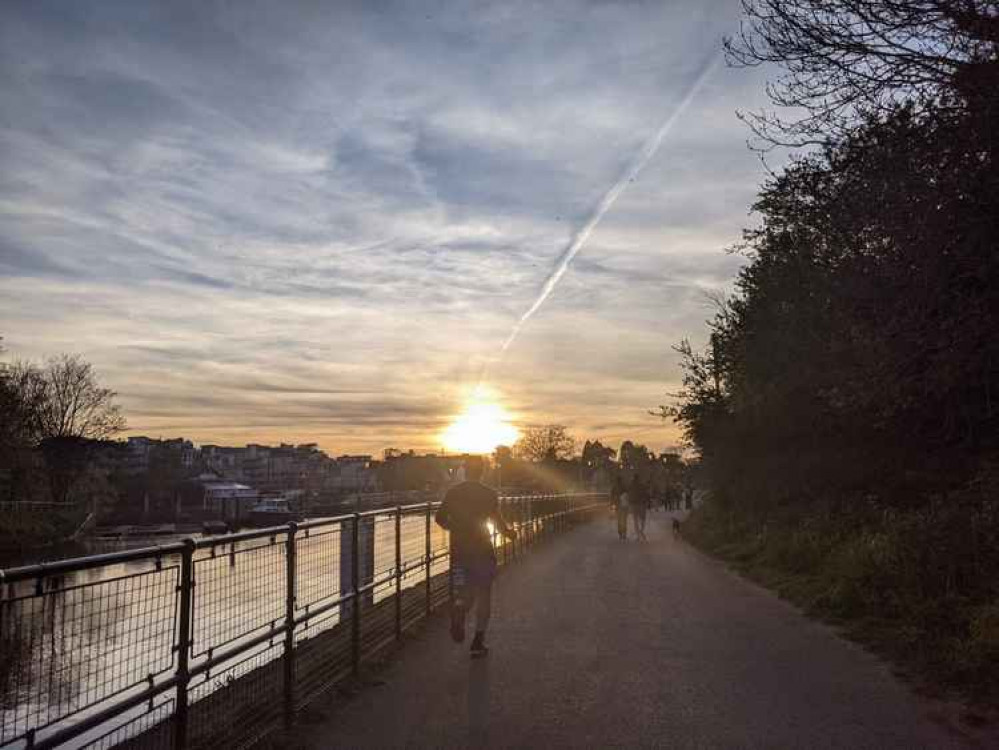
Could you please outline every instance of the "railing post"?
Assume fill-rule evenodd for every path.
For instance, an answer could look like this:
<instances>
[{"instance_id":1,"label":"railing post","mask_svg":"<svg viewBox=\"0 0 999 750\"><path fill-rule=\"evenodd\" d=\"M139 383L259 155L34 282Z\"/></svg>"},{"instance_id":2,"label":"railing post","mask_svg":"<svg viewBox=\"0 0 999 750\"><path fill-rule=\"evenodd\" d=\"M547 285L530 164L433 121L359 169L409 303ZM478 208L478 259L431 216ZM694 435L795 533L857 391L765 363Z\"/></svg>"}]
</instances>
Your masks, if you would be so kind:
<instances>
[{"instance_id":1,"label":"railing post","mask_svg":"<svg viewBox=\"0 0 999 750\"><path fill-rule=\"evenodd\" d=\"M351 561L351 583L353 595L351 634L352 673L355 678L359 676L360 666L360 635L361 599L359 591L360 587L360 514L356 511L353 515Z\"/></svg>"},{"instance_id":2,"label":"railing post","mask_svg":"<svg viewBox=\"0 0 999 750\"><path fill-rule=\"evenodd\" d=\"M516 532L518 530L520 519L519 506L515 512L510 514L517 516L513 519L507 518L508 523L511 523ZM516 559L518 554L517 547L517 540L516 538L510 542L510 543L514 559ZM512 507L508 502L507 504L508 508ZM520 536L519 531L516 537Z\"/></svg>"},{"instance_id":3,"label":"railing post","mask_svg":"<svg viewBox=\"0 0 999 750\"><path fill-rule=\"evenodd\" d=\"M505 562L508 562L511 557L516 558L516 552L513 541L504 535L503 535L505 554ZM503 517L509 521L509 514L507 514Z\"/></svg>"},{"instance_id":4,"label":"railing post","mask_svg":"<svg viewBox=\"0 0 999 750\"><path fill-rule=\"evenodd\" d=\"M431 559L432 553L431 530L432 502L428 501L426 510L425 523L425 556L426 566L425 570L426 586L425 609L427 616L431 613L432 608L431 587Z\"/></svg>"},{"instance_id":5,"label":"railing post","mask_svg":"<svg viewBox=\"0 0 999 750\"><path fill-rule=\"evenodd\" d=\"M402 574L401 570L402 566L401 541L401 523L402 511L401 506L397 506L395 516L395 611L395 632L397 640L401 638L402 632Z\"/></svg>"},{"instance_id":6,"label":"railing post","mask_svg":"<svg viewBox=\"0 0 999 750\"><path fill-rule=\"evenodd\" d=\"M534 510L534 506L533 501L529 498L526 499L529 528L528 533L529 537L528 541L532 547L535 541Z\"/></svg>"},{"instance_id":7,"label":"railing post","mask_svg":"<svg viewBox=\"0 0 999 750\"><path fill-rule=\"evenodd\" d=\"M180 597L177 642L177 663L176 674L177 678L173 738L173 745L176 750L184 750L188 744L188 684L190 679L189 668L189 658L191 647L194 577L193 572L193 555L195 546L192 539L185 539L181 557L179 592Z\"/></svg>"},{"instance_id":8,"label":"railing post","mask_svg":"<svg viewBox=\"0 0 999 750\"><path fill-rule=\"evenodd\" d=\"M494 556L496 554L495 551L497 537L498 535L496 529L494 525L490 533L490 543L493 549ZM501 550L502 554L502 563L505 565L507 561L505 544Z\"/></svg>"},{"instance_id":9,"label":"railing post","mask_svg":"<svg viewBox=\"0 0 999 750\"><path fill-rule=\"evenodd\" d=\"M294 692L295 668L294 635L296 595L296 540L297 526L296 522L289 522L286 543L286 611L285 622L286 626L284 650L284 722L286 728L290 728L294 722L295 698Z\"/></svg>"}]
</instances>

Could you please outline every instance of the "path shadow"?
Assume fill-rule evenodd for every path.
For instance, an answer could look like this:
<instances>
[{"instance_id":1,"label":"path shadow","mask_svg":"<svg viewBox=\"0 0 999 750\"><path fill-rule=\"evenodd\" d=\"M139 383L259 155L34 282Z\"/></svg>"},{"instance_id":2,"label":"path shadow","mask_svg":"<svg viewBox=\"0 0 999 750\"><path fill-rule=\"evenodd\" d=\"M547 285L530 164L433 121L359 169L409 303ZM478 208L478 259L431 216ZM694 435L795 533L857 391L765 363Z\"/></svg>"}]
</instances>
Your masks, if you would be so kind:
<instances>
[{"instance_id":1,"label":"path shadow","mask_svg":"<svg viewBox=\"0 0 999 750\"><path fill-rule=\"evenodd\" d=\"M481 748L488 747L490 702L490 681L489 658L471 660L469 667L467 702L468 728L468 747Z\"/></svg>"}]
</instances>

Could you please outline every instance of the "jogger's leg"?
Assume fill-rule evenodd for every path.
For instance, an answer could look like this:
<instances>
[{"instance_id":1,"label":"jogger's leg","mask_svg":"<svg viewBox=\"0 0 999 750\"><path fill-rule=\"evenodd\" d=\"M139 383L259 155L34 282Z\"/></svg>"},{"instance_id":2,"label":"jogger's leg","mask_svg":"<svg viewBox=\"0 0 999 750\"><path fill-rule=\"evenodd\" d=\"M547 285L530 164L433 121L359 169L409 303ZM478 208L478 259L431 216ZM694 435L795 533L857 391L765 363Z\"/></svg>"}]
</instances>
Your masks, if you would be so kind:
<instances>
[{"instance_id":1,"label":"jogger's leg","mask_svg":"<svg viewBox=\"0 0 999 750\"><path fill-rule=\"evenodd\" d=\"M474 596L469 586L465 586L460 593L452 598L450 632L452 639L457 643L463 642L465 638L465 622L468 609L471 605L470 597Z\"/></svg>"},{"instance_id":2,"label":"jogger's leg","mask_svg":"<svg viewBox=\"0 0 999 750\"><path fill-rule=\"evenodd\" d=\"M473 658L480 658L486 656L489 650L485 642L485 633L489 623L491 612L491 591L492 583L491 578L489 581L476 586L476 603L475 612L476 616L475 633L471 647L471 654Z\"/></svg>"},{"instance_id":3,"label":"jogger's leg","mask_svg":"<svg viewBox=\"0 0 999 750\"><path fill-rule=\"evenodd\" d=\"M491 615L491 595L492 581L488 583L480 585L475 587L475 626L476 636L484 634L488 626Z\"/></svg>"}]
</instances>

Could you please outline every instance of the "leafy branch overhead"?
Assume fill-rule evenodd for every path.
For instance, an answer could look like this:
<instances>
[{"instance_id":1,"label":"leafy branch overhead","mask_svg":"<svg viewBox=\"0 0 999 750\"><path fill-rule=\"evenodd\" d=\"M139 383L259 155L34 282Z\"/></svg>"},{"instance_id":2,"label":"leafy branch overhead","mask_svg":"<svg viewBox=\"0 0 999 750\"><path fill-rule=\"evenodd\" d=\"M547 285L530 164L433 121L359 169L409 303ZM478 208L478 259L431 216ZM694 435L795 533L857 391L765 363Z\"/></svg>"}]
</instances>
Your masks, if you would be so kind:
<instances>
[{"instance_id":1,"label":"leafy branch overhead","mask_svg":"<svg viewBox=\"0 0 999 750\"><path fill-rule=\"evenodd\" d=\"M990 0L908 0L902 3L879 0L742 0L746 18L738 34L725 40L728 62L740 66L776 65L780 73L767 87L774 105L792 112L782 117L776 110L750 114L746 118L758 136L770 144L827 144L848 134L859 122L890 115L902 106L935 118L959 116L967 102L989 97L995 82L999 39L999 9Z\"/></svg>"}]
</instances>

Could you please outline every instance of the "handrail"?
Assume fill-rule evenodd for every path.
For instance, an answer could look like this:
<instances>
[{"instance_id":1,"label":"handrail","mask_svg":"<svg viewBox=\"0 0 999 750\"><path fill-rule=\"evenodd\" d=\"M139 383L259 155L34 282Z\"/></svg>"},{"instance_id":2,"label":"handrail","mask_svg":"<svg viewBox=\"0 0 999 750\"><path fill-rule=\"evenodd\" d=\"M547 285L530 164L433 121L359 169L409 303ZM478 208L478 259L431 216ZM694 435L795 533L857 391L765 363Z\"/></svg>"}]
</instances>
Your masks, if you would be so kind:
<instances>
[{"instance_id":1,"label":"handrail","mask_svg":"<svg viewBox=\"0 0 999 750\"><path fill-rule=\"evenodd\" d=\"M179 553L184 549L184 541L133 549L68 558L61 560L0 569L0 584L27 580L112 564L129 562L146 558L153 559ZM204 549L234 542L248 541L275 536L288 532L288 523L276 526L262 528L193 540L196 549ZM602 497L602 493L560 493L556 494L500 496L500 502L543 501L565 496L578 497L593 495ZM297 522L298 529L310 529L347 521L354 517L354 512L341 515ZM425 509L428 504L433 508L439 507L440 501L366 510L359 513L361 517L388 515L394 512L396 507L406 510Z\"/></svg>"},{"instance_id":2,"label":"handrail","mask_svg":"<svg viewBox=\"0 0 999 750\"><path fill-rule=\"evenodd\" d=\"M154 559L180 553L185 546L182 541L168 544L66 559L4 569L0 569L0 584L11 583L19 581L52 576L114 564L144 559Z\"/></svg>"},{"instance_id":3,"label":"handrail","mask_svg":"<svg viewBox=\"0 0 999 750\"><path fill-rule=\"evenodd\" d=\"M101 737L128 739L161 726L142 717L168 717L174 750L214 741L196 734L207 715L217 721L210 697L249 669L280 661L275 673L282 686L283 700L275 699L285 724L293 723L296 710L311 698L299 677L299 669L315 669L315 662L301 662L300 641L349 648L342 657L354 670L378 648L400 638L406 627L429 613L449 596L450 554L445 533L433 524L433 512L441 502L432 500L225 535L0 570L0 617L6 634L46 632L44 642L61 644L36 655L34 634L24 647L29 661L21 665L30 694L45 697L47 689L64 691L65 685L48 685L62 666L84 679L97 674L98 684L80 683L86 699L53 709L41 701L0 709L0 746L56 747L119 722ZM502 565L605 504L602 492L501 496L522 536L515 542L496 539L497 553ZM67 575L104 567L110 573L76 580ZM112 565L149 562L148 569L117 571ZM237 543L265 539L272 542L237 549ZM392 564L375 565L394 545ZM88 637L87 648L75 649L75 638ZM241 586L250 586L251 597L244 600ZM403 518L421 519L417 525L401 523ZM72 660L63 666L52 661L58 657ZM239 724L232 731L255 731ZM332 534L308 533L328 528ZM34 588L14 585L34 581Z\"/></svg>"}]
</instances>

